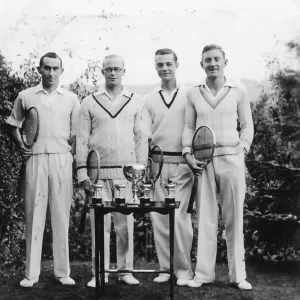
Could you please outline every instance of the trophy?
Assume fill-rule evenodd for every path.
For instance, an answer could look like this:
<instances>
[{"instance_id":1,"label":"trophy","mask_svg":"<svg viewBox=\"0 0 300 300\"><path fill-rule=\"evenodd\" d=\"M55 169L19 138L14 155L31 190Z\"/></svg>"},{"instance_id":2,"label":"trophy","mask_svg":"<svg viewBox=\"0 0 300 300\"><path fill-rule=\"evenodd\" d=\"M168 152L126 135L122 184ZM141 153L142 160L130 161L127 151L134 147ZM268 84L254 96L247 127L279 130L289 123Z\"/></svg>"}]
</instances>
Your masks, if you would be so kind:
<instances>
[{"instance_id":1,"label":"trophy","mask_svg":"<svg viewBox=\"0 0 300 300\"><path fill-rule=\"evenodd\" d=\"M143 195L140 199L140 206L150 206L150 197L148 195L149 190L153 187L153 184L151 183L142 183L141 186L143 194Z\"/></svg>"},{"instance_id":2,"label":"trophy","mask_svg":"<svg viewBox=\"0 0 300 300\"><path fill-rule=\"evenodd\" d=\"M167 197L165 199L165 205L172 206L176 205L175 204L175 198L172 192L175 188L176 188L177 184L178 183L172 182L169 181L168 183L164 184L164 188L166 189L167 193Z\"/></svg>"},{"instance_id":3,"label":"trophy","mask_svg":"<svg viewBox=\"0 0 300 300\"><path fill-rule=\"evenodd\" d=\"M103 185L101 184L93 184L94 192L92 198L92 204L98 206L103 206L101 194L102 188L103 190Z\"/></svg>"},{"instance_id":4,"label":"trophy","mask_svg":"<svg viewBox=\"0 0 300 300\"><path fill-rule=\"evenodd\" d=\"M139 204L141 202L140 201L137 195L138 191L137 182L141 181L144 178L145 174L145 166L142 164L126 164L123 169L124 176L125 176L128 181L132 182L132 186L133 198L131 202L131 203L135 204Z\"/></svg>"},{"instance_id":5,"label":"trophy","mask_svg":"<svg viewBox=\"0 0 300 300\"><path fill-rule=\"evenodd\" d=\"M122 183L115 184L114 182L114 186L117 191L118 191L118 195L115 199L115 205L118 206L123 206L127 205L125 203L125 198L122 193L125 188L126 188L128 184Z\"/></svg>"}]
</instances>

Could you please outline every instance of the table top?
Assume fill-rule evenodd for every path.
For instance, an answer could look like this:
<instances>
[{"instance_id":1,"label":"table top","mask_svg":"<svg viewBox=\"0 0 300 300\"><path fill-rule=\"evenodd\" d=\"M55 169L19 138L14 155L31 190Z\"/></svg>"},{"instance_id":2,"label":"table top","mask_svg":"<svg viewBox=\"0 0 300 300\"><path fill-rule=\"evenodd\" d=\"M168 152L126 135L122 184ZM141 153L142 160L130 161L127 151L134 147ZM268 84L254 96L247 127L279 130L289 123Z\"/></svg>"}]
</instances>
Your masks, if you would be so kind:
<instances>
[{"instance_id":1,"label":"table top","mask_svg":"<svg viewBox=\"0 0 300 300\"><path fill-rule=\"evenodd\" d=\"M126 203L126 206L115 205L114 202L110 201L105 201L101 204L103 205L95 204L90 204L88 208L93 209L97 212L105 214L111 212L119 212L125 214L129 214L133 212L142 213L153 212L157 212L163 214L167 214L171 212L180 206L180 201L175 201L175 204L171 205L166 205L164 201L151 201L149 206L130 203Z\"/></svg>"}]
</instances>

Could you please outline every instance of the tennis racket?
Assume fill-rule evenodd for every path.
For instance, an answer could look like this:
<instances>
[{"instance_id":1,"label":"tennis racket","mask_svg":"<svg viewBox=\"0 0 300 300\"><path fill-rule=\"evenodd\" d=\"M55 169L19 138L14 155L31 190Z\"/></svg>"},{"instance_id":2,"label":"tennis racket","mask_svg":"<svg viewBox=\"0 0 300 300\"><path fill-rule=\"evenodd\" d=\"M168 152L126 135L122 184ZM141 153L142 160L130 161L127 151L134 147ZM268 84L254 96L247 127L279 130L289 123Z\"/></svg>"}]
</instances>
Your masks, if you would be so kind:
<instances>
[{"instance_id":1,"label":"tennis racket","mask_svg":"<svg viewBox=\"0 0 300 300\"><path fill-rule=\"evenodd\" d=\"M20 130L21 139L24 145L27 149L31 149L37 140L38 138L40 125L39 116L37 109L34 107L32 107L27 110L22 126ZM24 195L25 180L26 170L26 165L28 158L24 158L21 166L19 179L18 184L17 193L20 197Z\"/></svg>"},{"instance_id":2,"label":"tennis racket","mask_svg":"<svg viewBox=\"0 0 300 300\"><path fill-rule=\"evenodd\" d=\"M208 126L203 125L199 127L194 134L192 142L192 154L196 160L202 161L201 166L204 169L212 160L215 148L215 135L212 129ZM198 178L199 177L195 176L193 185L188 206L187 213L192 213L193 211L194 202L197 189L198 182Z\"/></svg>"},{"instance_id":3,"label":"tennis racket","mask_svg":"<svg viewBox=\"0 0 300 300\"><path fill-rule=\"evenodd\" d=\"M86 166L87 170L87 174L93 184L97 183L100 173L100 156L98 151L94 149L89 152L87 159L87 162ZM85 190L86 196L86 198L84 206L81 215L78 231L81 235L84 231L85 227L86 214L87 214L89 209L88 207L93 190Z\"/></svg>"},{"instance_id":4,"label":"tennis racket","mask_svg":"<svg viewBox=\"0 0 300 300\"><path fill-rule=\"evenodd\" d=\"M163 152L159 146L155 144L149 152L149 156L148 157L146 171L145 178L145 182L154 184L158 179L160 176L163 166L164 160L164 156ZM156 162L158 159L158 169L156 173L153 168L153 155L156 155Z\"/></svg>"}]
</instances>

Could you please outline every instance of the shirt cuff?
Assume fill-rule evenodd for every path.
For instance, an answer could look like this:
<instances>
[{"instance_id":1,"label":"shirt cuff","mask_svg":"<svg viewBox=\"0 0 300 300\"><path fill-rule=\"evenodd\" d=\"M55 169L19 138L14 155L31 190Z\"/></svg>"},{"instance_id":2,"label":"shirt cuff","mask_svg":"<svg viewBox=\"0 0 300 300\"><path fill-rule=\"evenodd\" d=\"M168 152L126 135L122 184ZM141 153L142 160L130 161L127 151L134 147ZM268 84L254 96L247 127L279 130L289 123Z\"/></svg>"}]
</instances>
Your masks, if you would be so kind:
<instances>
[{"instance_id":1,"label":"shirt cuff","mask_svg":"<svg viewBox=\"0 0 300 300\"><path fill-rule=\"evenodd\" d=\"M89 178L87 175L87 170L86 168L82 168L78 170L77 171L77 175L78 183L85 181L86 179L90 179Z\"/></svg>"},{"instance_id":2,"label":"shirt cuff","mask_svg":"<svg viewBox=\"0 0 300 300\"><path fill-rule=\"evenodd\" d=\"M184 147L182 151L182 156L183 156L187 153L191 153L191 147Z\"/></svg>"}]
</instances>

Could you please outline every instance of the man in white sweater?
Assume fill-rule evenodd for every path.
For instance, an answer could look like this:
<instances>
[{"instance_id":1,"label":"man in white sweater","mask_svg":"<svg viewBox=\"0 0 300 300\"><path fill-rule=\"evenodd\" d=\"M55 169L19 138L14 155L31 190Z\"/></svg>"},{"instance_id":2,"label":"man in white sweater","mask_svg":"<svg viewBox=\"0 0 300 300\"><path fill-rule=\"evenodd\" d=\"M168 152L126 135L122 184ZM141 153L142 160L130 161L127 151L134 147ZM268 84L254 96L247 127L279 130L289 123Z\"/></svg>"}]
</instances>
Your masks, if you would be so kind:
<instances>
[{"instance_id":1,"label":"man in white sweater","mask_svg":"<svg viewBox=\"0 0 300 300\"><path fill-rule=\"evenodd\" d=\"M12 127L12 135L24 157L28 159L26 163L26 173L24 197L25 207L26 235L26 257L25 278L19 283L23 287L31 287L39 281L42 246L48 200L51 208L51 223L53 234L54 275L63 285L75 285L74 280L70 276L68 236L70 208L72 200L73 189L72 180L72 166L73 158L69 141L75 134L75 128L80 104L76 95L64 89L59 86L59 79L63 71L61 58L55 53L50 52L41 57L38 70L41 75L41 84L20 92L16 100L11 114L7 121ZM25 117L27 110L34 106L38 112L40 120L40 126L38 138L31 150L27 149L22 142L19 130Z\"/></svg>"},{"instance_id":2,"label":"man in white sweater","mask_svg":"<svg viewBox=\"0 0 300 300\"><path fill-rule=\"evenodd\" d=\"M147 154L147 137L142 124L141 115L143 103L140 97L125 90L121 84L123 75L125 74L124 61L119 55L110 55L104 58L102 72L105 78L105 85L100 88L99 91L83 99L80 110L77 138L76 153L78 172L78 181L82 182L84 189L90 189L91 183L87 175L86 165L86 161L89 150L95 149L99 151L100 157L100 178L99 183L104 185L102 196L104 201L112 200L115 193L113 184L126 182L123 172L123 166L127 163L142 163L146 164ZM117 263L118 269L133 269L133 214L125 215L118 213L113 213L114 223L114 227L117 238ZM109 269L109 249L111 217L108 213L105 217L105 268ZM89 287L95 287L95 272L94 268L95 252L95 246L94 233L95 227L93 214L91 214L92 240L93 272L94 277L88 284ZM130 274L123 274L119 276L119 280L128 284L137 284L140 282ZM132 198L132 192L130 186L127 186L125 198L128 203ZM106 274L105 281L108 282L108 275Z\"/></svg>"},{"instance_id":3,"label":"man in white sweater","mask_svg":"<svg viewBox=\"0 0 300 300\"><path fill-rule=\"evenodd\" d=\"M190 214L186 213L189 198L193 181L193 175L182 156L182 133L184 126L185 109L187 101L186 91L183 86L178 85L175 74L178 67L177 55L171 49L160 49L155 54L155 64L158 75L161 79L161 85L151 93L145 97L145 106L143 114L143 118L147 126L151 149L154 145L158 145L164 153L164 163L160 179L156 182L154 190L151 196L153 201L164 201L166 194L163 184L169 181L176 182L175 199L181 202L180 207L175 210L175 229L174 252L174 264L175 274L177 278L177 285L184 285L192 279L193 275L191 268L191 262L190 253L192 244L193 232ZM161 270L169 269L169 219L168 215L163 215L153 212L151 216L154 233L156 250ZM169 278L169 274L162 273L153 280L156 282L166 282ZM158 168L158 156L153 154L154 168Z\"/></svg>"},{"instance_id":4,"label":"man in white sweater","mask_svg":"<svg viewBox=\"0 0 300 300\"><path fill-rule=\"evenodd\" d=\"M203 48L201 65L207 75L206 80L188 91L188 99L183 136L183 155L195 176L199 176L198 187L196 198L198 225L198 239L197 262L194 279L187 284L191 287L199 287L204 283L214 282L215 276L215 266L217 247L218 210L217 199L219 193L223 220L225 226L230 282L234 284L239 288L249 290L253 287L246 280L243 233L243 207L246 187L245 180L244 158L250 147L253 137L253 123L247 90L242 84L231 81L224 76L224 72L227 62L223 49L219 46L212 44ZM197 161L191 156L191 145L194 132L200 125L209 125L215 133L216 139L216 148L212 162L203 170L197 165ZM240 131L237 130L238 126L237 122L239 122Z\"/></svg>"}]
</instances>

